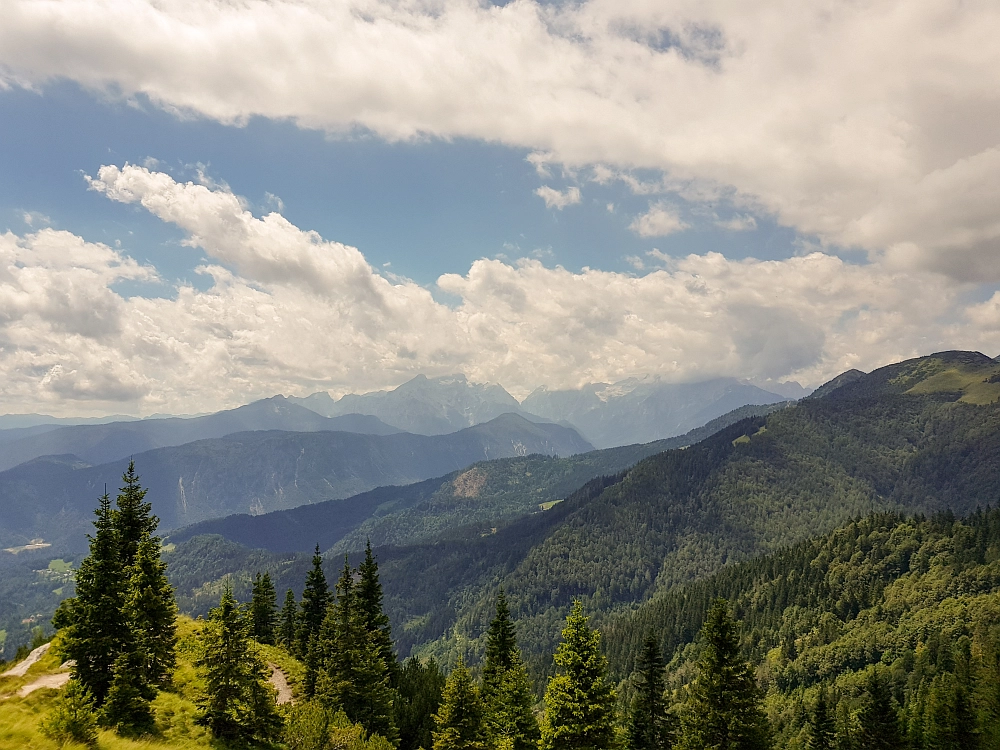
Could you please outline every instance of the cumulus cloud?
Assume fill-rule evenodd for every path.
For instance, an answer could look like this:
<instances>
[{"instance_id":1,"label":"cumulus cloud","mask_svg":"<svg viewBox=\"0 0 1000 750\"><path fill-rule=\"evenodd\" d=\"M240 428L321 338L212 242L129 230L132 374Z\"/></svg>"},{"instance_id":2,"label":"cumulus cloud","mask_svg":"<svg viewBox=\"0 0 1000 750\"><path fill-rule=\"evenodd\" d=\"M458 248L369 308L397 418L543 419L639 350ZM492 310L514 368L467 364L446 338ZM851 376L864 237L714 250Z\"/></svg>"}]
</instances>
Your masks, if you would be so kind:
<instances>
[{"instance_id":1,"label":"cumulus cloud","mask_svg":"<svg viewBox=\"0 0 1000 750\"><path fill-rule=\"evenodd\" d=\"M140 166L103 166L89 184L110 199L138 205L185 231L188 243L202 247L210 261L200 271L212 280L205 291L184 284L165 297L122 296L114 287L123 280L153 281L157 274L120 251L56 230L0 235L0 402L5 410L179 412L208 411L280 392L303 395L322 389L343 392L393 386L416 374L464 373L473 380L500 382L520 396L542 383L558 388L649 373L681 382L724 375L818 383L852 366L864 369L941 348L1000 349L1000 297L970 306L964 301L971 286L937 273L902 271L882 262L858 265L819 251L778 261L730 260L717 253L673 259L657 251L648 255L664 267L634 275L587 269L578 274L531 258L514 263L496 259L476 260L466 273L441 275L436 288L457 300L451 307L436 301L430 291L407 280L380 275L358 250L302 229L273 214L255 217L229 189L182 182Z\"/></svg>"},{"instance_id":2,"label":"cumulus cloud","mask_svg":"<svg viewBox=\"0 0 1000 750\"><path fill-rule=\"evenodd\" d=\"M630 230L642 237L652 237L665 236L688 229L688 224L683 221L676 207L666 203L660 202L651 205L646 213L635 218L629 226Z\"/></svg>"},{"instance_id":3,"label":"cumulus cloud","mask_svg":"<svg viewBox=\"0 0 1000 750\"><path fill-rule=\"evenodd\" d=\"M408 2L285 0L232 3L221 0L65 0L59 3L5 0L0 35L0 85L44 86L46 81L65 77L112 95L143 95L171 112L239 124L254 116L285 118L335 134L360 128L389 139L473 137L526 149L543 178L554 165L611 165L617 172L643 168L662 171L665 183L694 195L721 194L829 243L860 247L897 268L937 269L959 278L1000 279L1000 230L994 198L1000 188L1000 44L1000 4L983 0L960 3L914 0L869 3L718 0L593 0L556 4L521 0L498 7L469 0Z\"/></svg>"},{"instance_id":4,"label":"cumulus cloud","mask_svg":"<svg viewBox=\"0 0 1000 750\"><path fill-rule=\"evenodd\" d=\"M580 203L581 199L581 193L578 187L571 187L562 192L548 186L543 186L536 189L535 194L543 199L547 208L561 210L567 206Z\"/></svg>"}]
</instances>

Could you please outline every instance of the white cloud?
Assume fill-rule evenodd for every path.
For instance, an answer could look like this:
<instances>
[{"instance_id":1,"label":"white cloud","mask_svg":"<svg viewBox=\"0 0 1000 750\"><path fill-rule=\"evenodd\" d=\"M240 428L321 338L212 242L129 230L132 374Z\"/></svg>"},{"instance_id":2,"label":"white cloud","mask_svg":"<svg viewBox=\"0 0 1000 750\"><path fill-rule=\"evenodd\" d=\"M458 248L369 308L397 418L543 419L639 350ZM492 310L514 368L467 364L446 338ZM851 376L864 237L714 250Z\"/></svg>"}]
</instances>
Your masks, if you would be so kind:
<instances>
[{"instance_id":1,"label":"white cloud","mask_svg":"<svg viewBox=\"0 0 1000 750\"><path fill-rule=\"evenodd\" d=\"M567 206L580 203L581 199L581 193L578 187L571 187L562 192L548 186L542 186L535 190L535 194L543 199L547 208L561 210Z\"/></svg>"},{"instance_id":2,"label":"white cloud","mask_svg":"<svg viewBox=\"0 0 1000 750\"><path fill-rule=\"evenodd\" d=\"M727 231L735 232L746 231L751 231L757 228L756 220L752 215L746 214L737 214L726 220L718 219L715 223L716 226Z\"/></svg>"},{"instance_id":3,"label":"white cloud","mask_svg":"<svg viewBox=\"0 0 1000 750\"><path fill-rule=\"evenodd\" d=\"M663 202L659 202L651 205L646 213L635 218L629 226L630 230L642 237L653 237L666 236L687 229L689 225L683 221L676 207Z\"/></svg>"},{"instance_id":4,"label":"white cloud","mask_svg":"<svg viewBox=\"0 0 1000 750\"><path fill-rule=\"evenodd\" d=\"M858 266L819 251L781 261L729 260L718 254L671 258L657 251L647 256L664 267L641 275L547 267L536 259L475 261L465 274L447 274L438 279L437 290L457 300L453 307L436 302L430 292L408 280L379 275L358 250L302 230L276 214L254 217L229 190L176 181L167 175L130 165L101 168L91 186L114 200L137 204L182 229L210 257L208 290L182 286L167 298L122 297L113 286L123 280L156 280L155 272L111 248L56 230L0 235L0 410L81 413L88 411L181 412L208 411L279 392L303 395L323 388L340 392L393 386L417 373L463 372L473 380L499 381L519 395L541 384L562 387L649 373L680 381L727 375L817 383L850 367L866 368L948 347L1000 351L1000 301L967 305L968 285L931 272L900 271L882 261Z\"/></svg>"},{"instance_id":5,"label":"white cloud","mask_svg":"<svg viewBox=\"0 0 1000 750\"><path fill-rule=\"evenodd\" d=\"M1000 44L1000 4L984 0L950 4L932 0L889 0L873 3L712 0L593 0L559 5L522 0L499 7L470 0L394 2L372 0L241 2L173 0L65 0L59 3L4 0L0 42L0 79L7 85L43 86L48 81L66 77L115 96L143 95L171 112L239 124L254 116L285 118L335 134L361 127L389 140L428 137L483 139L529 150L540 175L550 175L553 164L659 170L690 195L721 193L826 242L859 246L899 268L934 268L962 278L1000 279L1000 227L993 197L1000 191Z\"/></svg>"}]
</instances>

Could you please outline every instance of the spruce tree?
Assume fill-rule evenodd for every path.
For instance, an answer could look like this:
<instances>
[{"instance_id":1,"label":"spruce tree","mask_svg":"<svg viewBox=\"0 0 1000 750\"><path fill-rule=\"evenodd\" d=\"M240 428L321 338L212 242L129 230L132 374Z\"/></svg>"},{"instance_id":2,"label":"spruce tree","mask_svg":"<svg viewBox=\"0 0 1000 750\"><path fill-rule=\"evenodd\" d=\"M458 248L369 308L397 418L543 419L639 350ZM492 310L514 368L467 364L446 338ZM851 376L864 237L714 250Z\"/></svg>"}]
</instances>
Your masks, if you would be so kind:
<instances>
[{"instance_id":1,"label":"spruce tree","mask_svg":"<svg viewBox=\"0 0 1000 750\"><path fill-rule=\"evenodd\" d=\"M977 719L968 694L955 675L947 672L935 676L928 692L924 722L923 746L933 750L977 750L980 740L977 730Z\"/></svg>"},{"instance_id":2,"label":"spruce tree","mask_svg":"<svg viewBox=\"0 0 1000 750\"><path fill-rule=\"evenodd\" d=\"M366 540L365 560L358 567L359 577L355 593L359 611L364 621L364 625L372 637L393 681L398 670L398 665L392 639L389 619L383 610L383 591L379 578L378 566L372 552L370 540Z\"/></svg>"},{"instance_id":3,"label":"spruce tree","mask_svg":"<svg viewBox=\"0 0 1000 750\"><path fill-rule=\"evenodd\" d=\"M360 609L352 571L346 556L344 568L336 586L337 600L329 609L318 638L319 666L315 690L316 697L328 707L342 709L350 720L360 724L369 732L394 740L397 734L392 714L392 691L389 681L389 674L377 643L365 626L365 619Z\"/></svg>"},{"instance_id":4,"label":"spruce tree","mask_svg":"<svg viewBox=\"0 0 1000 750\"><path fill-rule=\"evenodd\" d=\"M130 459L127 471L122 476L123 485L120 489L116 502L117 507L113 512L114 526L118 535L122 565L126 567L133 566L140 542L153 536L159 520L151 511L151 504L145 501L147 490L142 488L135 470L134 461Z\"/></svg>"},{"instance_id":5,"label":"spruce tree","mask_svg":"<svg viewBox=\"0 0 1000 750\"><path fill-rule=\"evenodd\" d=\"M155 687L163 686L169 683L176 664L176 619L177 609L172 588L167 580L166 565L161 559L159 538L149 537L139 543L134 563L129 570L129 595L126 605L126 612L141 661L142 672L148 684Z\"/></svg>"},{"instance_id":6,"label":"spruce tree","mask_svg":"<svg viewBox=\"0 0 1000 750\"><path fill-rule=\"evenodd\" d=\"M806 744L807 750L834 750L836 743L836 736L835 721L829 705L826 686L822 685L820 689L816 702L808 718L807 728L808 732Z\"/></svg>"},{"instance_id":7,"label":"spruce tree","mask_svg":"<svg viewBox=\"0 0 1000 750\"><path fill-rule=\"evenodd\" d=\"M52 707L38 725L42 735L62 745L72 741L91 747L96 747L98 735L97 719L92 697L85 687L77 679L71 679L60 696L53 701Z\"/></svg>"},{"instance_id":8,"label":"spruce tree","mask_svg":"<svg viewBox=\"0 0 1000 750\"><path fill-rule=\"evenodd\" d=\"M495 617L489 626L483 670L482 700L484 711L485 725L493 745L498 748L501 744L514 750L535 750L540 735L537 721L533 715L534 693L517 645L514 626L510 618L509 608L502 588L498 594Z\"/></svg>"},{"instance_id":9,"label":"spruce tree","mask_svg":"<svg viewBox=\"0 0 1000 750\"><path fill-rule=\"evenodd\" d=\"M576 601L567 619L560 644L554 656L558 674L550 679L545 694L545 714L541 729L541 750L604 750L615 745L614 719L615 693L607 675L606 659L600 650L600 633L590 629L580 601Z\"/></svg>"},{"instance_id":10,"label":"spruce tree","mask_svg":"<svg viewBox=\"0 0 1000 750\"><path fill-rule=\"evenodd\" d=\"M484 723L483 708L479 693L463 661L461 657L446 681L439 710L434 717L436 728L433 734L433 750L484 750L488 747L486 727Z\"/></svg>"},{"instance_id":11,"label":"spruce tree","mask_svg":"<svg viewBox=\"0 0 1000 750\"><path fill-rule=\"evenodd\" d=\"M703 652L699 664L699 675L690 688L682 719L682 734L679 746L685 750L702 750L707 747L722 750L765 750L771 746L769 727L762 709L762 700L750 665L740 657L736 623L732 620L727 603L719 599L708 613L701 635Z\"/></svg>"},{"instance_id":12,"label":"spruce tree","mask_svg":"<svg viewBox=\"0 0 1000 750\"><path fill-rule=\"evenodd\" d=\"M318 543L312 561L312 568L307 575L300 607L300 613L297 624L296 641L296 654L301 660L307 656L310 645L310 641L318 635L323 622L330 599L329 587L322 569L322 557L319 552Z\"/></svg>"},{"instance_id":13,"label":"spruce tree","mask_svg":"<svg viewBox=\"0 0 1000 750\"><path fill-rule=\"evenodd\" d=\"M275 645L278 619L278 614L276 606L276 592L268 572L263 574L257 573L253 583L250 610L252 629L252 637L260 643L268 645Z\"/></svg>"},{"instance_id":14,"label":"spruce tree","mask_svg":"<svg viewBox=\"0 0 1000 750\"><path fill-rule=\"evenodd\" d=\"M154 732L155 726L151 703L157 691L149 683L143 651L139 648L135 647L120 654L116 660L113 668L114 676L105 702L101 712L101 723L116 730L120 735L133 736Z\"/></svg>"},{"instance_id":15,"label":"spruce tree","mask_svg":"<svg viewBox=\"0 0 1000 750\"><path fill-rule=\"evenodd\" d=\"M399 750L418 750L418 748L431 748L433 741L432 733L435 728L434 716L439 710L446 679L435 661L430 658L425 664L415 657L411 657L402 666L399 672L395 697L393 703L393 717L399 733Z\"/></svg>"},{"instance_id":16,"label":"spruce tree","mask_svg":"<svg viewBox=\"0 0 1000 750\"><path fill-rule=\"evenodd\" d=\"M858 714L858 744L866 750L903 750L905 744L900 727L898 711L888 681L877 667L871 673L866 681L863 705Z\"/></svg>"},{"instance_id":17,"label":"spruce tree","mask_svg":"<svg viewBox=\"0 0 1000 750\"><path fill-rule=\"evenodd\" d=\"M293 591L288 588L280 615L279 634L281 643L290 653L294 653L295 645L297 618L297 607Z\"/></svg>"},{"instance_id":18,"label":"spruce tree","mask_svg":"<svg viewBox=\"0 0 1000 750\"><path fill-rule=\"evenodd\" d=\"M202 654L196 662L204 677L206 687L204 696L199 702L199 714L195 722L207 727L216 739L236 744L268 741L277 738L281 723L274 699L274 689L268 684L266 666L255 652L250 641L250 626L233 595L231 586L227 581L218 606L212 610L202 632Z\"/></svg>"},{"instance_id":19,"label":"spruce tree","mask_svg":"<svg viewBox=\"0 0 1000 750\"><path fill-rule=\"evenodd\" d=\"M65 659L74 661L73 676L92 697L96 707L103 706L114 676L114 665L119 655L131 647L131 629L124 610L127 592L127 582L119 551L118 536L115 531L109 495L105 492L96 511L95 534L89 537L89 556L82 561L76 576L76 596L63 602L52 621L62 630L61 649Z\"/></svg>"},{"instance_id":20,"label":"spruce tree","mask_svg":"<svg viewBox=\"0 0 1000 750\"><path fill-rule=\"evenodd\" d=\"M656 638L651 632L645 639L637 666L639 675L636 695L632 704L628 723L629 745L632 750L666 750L672 747L674 742L674 730L664 697L664 664Z\"/></svg>"}]
</instances>

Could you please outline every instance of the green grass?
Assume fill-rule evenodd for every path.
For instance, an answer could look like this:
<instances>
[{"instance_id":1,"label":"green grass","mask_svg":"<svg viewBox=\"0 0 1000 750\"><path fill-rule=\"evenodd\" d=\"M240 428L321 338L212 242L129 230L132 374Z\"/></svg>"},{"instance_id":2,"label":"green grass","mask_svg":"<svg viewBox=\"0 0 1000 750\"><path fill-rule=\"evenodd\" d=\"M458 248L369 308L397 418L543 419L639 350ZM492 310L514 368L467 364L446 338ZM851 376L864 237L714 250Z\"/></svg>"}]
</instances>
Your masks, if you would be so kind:
<instances>
[{"instance_id":1,"label":"green grass","mask_svg":"<svg viewBox=\"0 0 1000 750\"><path fill-rule=\"evenodd\" d=\"M194 723L197 709L195 701L203 684L192 663L198 650L197 639L202 623L183 616L178 618L178 665L171 688L160 692L153 703L158 729L158 735L138 740L122 738L107 730L100 734L98 746L101 750L190 750L213 747L209 733ZM16 696L16 690L41 676L59 671L61 657L58 653L58 635L51 648L22 678L0 678L0 750L79 748L85 747L71 742L63 746L42 736L38 725L51 708L60 691L49 689L39 689L22 698ZM291 673L293 665L283 663L269 654L267 658Z\"/></svg>"},{"instance_id":2,"label":"green grass","mask_svg":"<svg viewBox=\"0 0 1000 750\"><path fill-rule=\"evenodd\" d=\"M66 561L58 558L50 561L48 565L48 570L55 572L62 573L70 572L72 569L72 561Z\"/></svg>"}]
</instances>

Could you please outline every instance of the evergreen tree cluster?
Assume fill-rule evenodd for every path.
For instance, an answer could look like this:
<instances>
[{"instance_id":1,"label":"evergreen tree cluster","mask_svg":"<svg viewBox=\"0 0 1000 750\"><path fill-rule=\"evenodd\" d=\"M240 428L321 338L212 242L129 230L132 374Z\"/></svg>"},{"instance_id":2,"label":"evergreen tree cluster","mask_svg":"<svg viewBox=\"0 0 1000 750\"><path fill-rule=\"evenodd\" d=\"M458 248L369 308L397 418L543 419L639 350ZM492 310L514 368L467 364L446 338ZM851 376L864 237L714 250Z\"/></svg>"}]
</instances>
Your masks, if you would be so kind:
<instances>
[{"instance_id":1,"label":"evergreen tree cluster","mask_svg":"<svg viewBox=\"0 0 1000 750\"><path fill-rule=\"evenodd\" d=\"M101 723L124 734L138 734L153 730L153 714L150 704L157 691L169 683L175 664L175 628L176 606L160 554L160 539L154 535L158 522L135 471L134 463L130 461L114 507L106 491L96 511L95 532L89 539L89 554L82 562L76 576L76 596L62 602L52 622L61 630L60 644L64 658L73 661L73 680L79 684L79 695L86 695L96 708Z\"/></svg>"}]
</instances>

